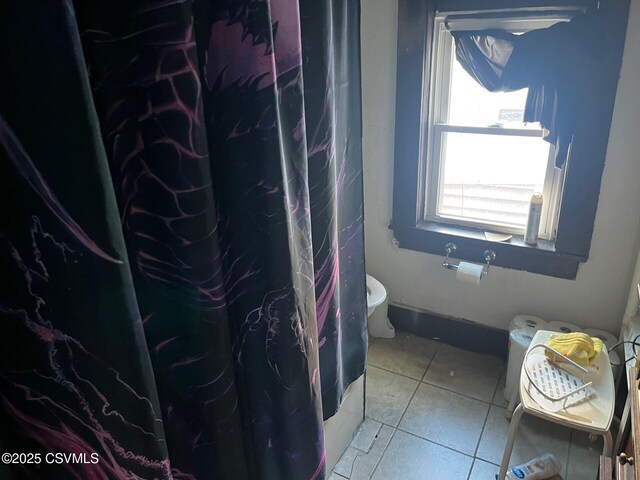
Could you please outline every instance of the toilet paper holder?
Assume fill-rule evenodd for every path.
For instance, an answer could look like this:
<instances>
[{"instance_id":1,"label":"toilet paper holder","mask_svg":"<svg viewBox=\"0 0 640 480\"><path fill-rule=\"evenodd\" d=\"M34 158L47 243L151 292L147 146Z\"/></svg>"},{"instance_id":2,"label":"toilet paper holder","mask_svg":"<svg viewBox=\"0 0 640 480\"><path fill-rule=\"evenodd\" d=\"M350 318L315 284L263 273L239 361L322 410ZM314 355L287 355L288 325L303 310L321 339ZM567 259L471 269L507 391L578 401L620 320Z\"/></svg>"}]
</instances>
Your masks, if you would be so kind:
<instances>
[{"instance_id":1,"label":"toilet paper holder","mask_svg":"<svg viewBox=\"0 0 640 480\"><path fill-rule=\"evenodd\" d=\"M445 249L446 255L441 265L446 269L457 271L458 269L458 265L449 262L450 256L457 251L457 244L450 242L445 245ZM487 249L482 253L486 263L483 269L482 276L487 276L489 272L490 263L496 259L496 254L494 250Z\"/></svg>"}]
</instances>

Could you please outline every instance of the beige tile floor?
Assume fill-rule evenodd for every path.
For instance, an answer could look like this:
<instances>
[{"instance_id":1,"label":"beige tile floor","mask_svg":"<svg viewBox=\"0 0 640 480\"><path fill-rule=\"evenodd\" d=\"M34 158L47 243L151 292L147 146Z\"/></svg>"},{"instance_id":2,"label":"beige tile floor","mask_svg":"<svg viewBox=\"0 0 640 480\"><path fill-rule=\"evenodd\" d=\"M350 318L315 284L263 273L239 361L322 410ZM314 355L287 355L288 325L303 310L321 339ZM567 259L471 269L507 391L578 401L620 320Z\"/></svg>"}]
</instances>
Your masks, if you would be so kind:
<instances>
[{"instance_id":1,"label":"beige tile floor","mask_svg":"<svg viewBox=\"0 0 640 480\"><path fill-rule=\"evenodd\" d=\"M504 363L496 358L463 350L397 331L397 337L391 340L377 339L370 343L366 384L366 418L350 445L330 475L329 480L494 480L502 454L509 426L504 414L507 404L502 395ZM555 425L526 415L520 426L512 457L513 465L547 452L553 452L563 465L562 478L566 480L596 480L601 440L591 441L586 434Z\"/></svg>"}]
</instances>

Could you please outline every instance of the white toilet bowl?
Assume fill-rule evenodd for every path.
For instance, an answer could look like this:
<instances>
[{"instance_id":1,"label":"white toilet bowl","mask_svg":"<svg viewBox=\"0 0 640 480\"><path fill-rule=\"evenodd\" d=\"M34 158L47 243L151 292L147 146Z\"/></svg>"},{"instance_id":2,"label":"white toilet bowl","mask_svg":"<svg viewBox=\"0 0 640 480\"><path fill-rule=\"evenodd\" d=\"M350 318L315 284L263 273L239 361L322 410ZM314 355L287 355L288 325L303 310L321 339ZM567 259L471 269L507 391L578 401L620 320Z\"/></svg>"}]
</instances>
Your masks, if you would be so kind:
<instances>
[{"instance_id":1,"label":"white toilet bowl","mask_svg":"<svg viewBox=\"0 0 640 480\"><path fill-rule=\"evenodd\" d=\"M395 329L388 319L387 313L388 309L387 294L385 287L380 282L370 275L366 275L367 293L368 321L368 327L369 335L375 338L395 338Z\"/></svg>"}]
</instances>

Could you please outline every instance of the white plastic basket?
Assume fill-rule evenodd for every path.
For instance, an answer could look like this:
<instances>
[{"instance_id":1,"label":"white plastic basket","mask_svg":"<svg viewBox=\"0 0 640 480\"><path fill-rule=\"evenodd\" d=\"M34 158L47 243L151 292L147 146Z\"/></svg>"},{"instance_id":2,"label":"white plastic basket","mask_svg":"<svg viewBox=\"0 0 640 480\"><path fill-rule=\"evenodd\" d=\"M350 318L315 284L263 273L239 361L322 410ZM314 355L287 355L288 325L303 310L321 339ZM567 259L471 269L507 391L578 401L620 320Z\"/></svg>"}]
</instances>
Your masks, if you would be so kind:
<instances>
[{"instance_id":1,"label":"white plastic basket","mask_svg":"<svg viewBox=\"0 0 640 480\"><path fill-rule=\"evenodd\" d=\"M552 348L543 344L536 344L527 351L523 364L523 369L528 381L527 389L530 396L542 407L546 410L554 412L587 400L593 395L592 382L586 379L590 371L579 365ZM552 352L554 361L550 361L545 354L545 351Z\"/></svg>"}]
</instances>

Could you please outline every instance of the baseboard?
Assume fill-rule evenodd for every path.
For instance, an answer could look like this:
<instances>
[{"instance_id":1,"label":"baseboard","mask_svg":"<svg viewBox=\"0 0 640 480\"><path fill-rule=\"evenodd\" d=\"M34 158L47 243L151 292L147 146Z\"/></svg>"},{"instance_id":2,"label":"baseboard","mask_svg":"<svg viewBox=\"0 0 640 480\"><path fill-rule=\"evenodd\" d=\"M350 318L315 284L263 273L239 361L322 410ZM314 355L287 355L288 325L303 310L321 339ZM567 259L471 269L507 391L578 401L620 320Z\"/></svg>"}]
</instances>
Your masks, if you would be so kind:
<instances>
[{"instance_id":1,"label":"baseboard","mask_svg":"<svg viewBox=\"0 0 640 480\"><path fill-rule=\"evenodd\" d=\"M390 304L388 308L388 316L392 324L398 329L423 337L436 339L453 346L476 352L495 356L506 359L508 354L508 347L509 331L490 327L466 320L446 317L431 312L415 311L408 308Z\"/></svg>"}]
</instances>

